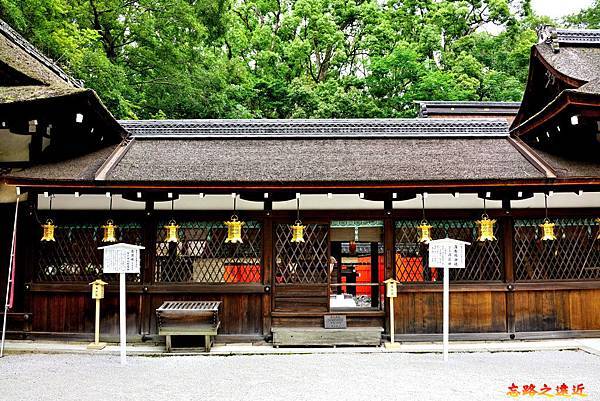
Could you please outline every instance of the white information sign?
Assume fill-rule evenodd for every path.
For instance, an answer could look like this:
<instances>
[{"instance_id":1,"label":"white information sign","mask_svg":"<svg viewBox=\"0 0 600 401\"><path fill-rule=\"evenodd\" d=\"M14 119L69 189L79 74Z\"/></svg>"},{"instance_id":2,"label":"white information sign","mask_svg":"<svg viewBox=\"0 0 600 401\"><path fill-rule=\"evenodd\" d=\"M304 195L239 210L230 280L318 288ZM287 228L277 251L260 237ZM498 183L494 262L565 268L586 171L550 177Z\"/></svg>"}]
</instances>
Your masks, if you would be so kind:
<instances>
[{"instance_id":1,"label":"white information sign","mask_svg":"<svg viewBox=\"0 0 600 401\"><path fill-rule=\"evenodd\" d=\"M98 248L104 250L103 261L103 273L119 273L120 299L119 298L120 336L120 347L121 365L126 365L126 282L125 277L126 273L140 273L140 250L145 247L124 243L119 243Z\"/></svg>"},{"instance_id":2,"label":"white information sign","mask_svg":"<svg viewBox=\"0 0 600 401\"><path fill-rule=\"evenodd\" d=\"M103 273L140 273L140 250L145 248L140 246L122 243L105 246L98 249L104 249L103 262Z\"/></svg>"},{"instance_id":3,"label":"white information sign","mask_svg":"<svg viewBox=\"0 0 600 401\"><path fill-rule=\"evenodd\" d=\"M465 246L471 243L448 238L443 239L430 241L429 246L429 266L433 268L443 268L443 355L444 361L448 361L449 335L449 268L465 268Z\"/></svg>"},{"instance_id":4,"label":"white information sign","mask_svg":"<svg viewBox=\"0 0 600 401\"><path fill-rule=\"evenodd\" d=\"M429 266L432 267L442 268L446 267L451 268L465 268L465 245L469 245L470 243L447 238L448 239L434 240L429 242Z\"/></svg>"}]
</instances>

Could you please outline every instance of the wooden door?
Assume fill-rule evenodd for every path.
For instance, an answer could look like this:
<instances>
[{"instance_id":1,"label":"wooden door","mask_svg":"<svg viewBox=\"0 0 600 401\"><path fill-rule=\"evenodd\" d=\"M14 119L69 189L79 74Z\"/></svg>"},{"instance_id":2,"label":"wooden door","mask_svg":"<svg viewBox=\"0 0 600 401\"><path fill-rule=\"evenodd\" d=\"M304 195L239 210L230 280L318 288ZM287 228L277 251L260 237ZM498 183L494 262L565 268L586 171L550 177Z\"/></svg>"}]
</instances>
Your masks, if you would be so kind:
<instances>
[{"instance_id":1,"label":"wooden door","mask_svg":"<svg viewBox=\"0 0 600 401\"><path fill-rule=\"evenodd\" d=\"M289 224L274 224L273 286L274 292L273 311L300 315L310 313L318 313L327 312L329 307L329 242L329 224L306 224L304 235L305 242L291 243L291 230Z\"/></svg>"}]
</instances>

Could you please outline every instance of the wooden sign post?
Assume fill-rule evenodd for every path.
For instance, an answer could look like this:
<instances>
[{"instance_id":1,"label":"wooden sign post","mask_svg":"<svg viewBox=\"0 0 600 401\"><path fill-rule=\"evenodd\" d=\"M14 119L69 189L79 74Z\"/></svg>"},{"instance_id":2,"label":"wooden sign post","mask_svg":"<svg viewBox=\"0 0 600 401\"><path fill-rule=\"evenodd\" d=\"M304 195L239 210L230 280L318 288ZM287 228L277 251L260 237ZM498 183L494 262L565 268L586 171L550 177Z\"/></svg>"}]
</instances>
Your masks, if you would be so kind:
<instances>
[{"instance_id":1,"label":"wooden sign post","mask_svg":"<svg viewBox=\"0 0 600 401\"><path fill-rule=\"evenodd\" d=\"M444 239L434 240L429 242L429 267L443 268L443 355L444 361L448 361L449 335L449 268L465 268L465 246L471 243L448 238Z\"/></svg>"},{"instance_id":2,"label":"wooden sign post","mask_svg":"<svg viewBox=\"0 0 600 401\"><path fill-rule=\"evenodd\" d=\"M99 279L98 279L93 282L89 283L92 287L92 297L95 301L96 308L95 313L95 337L94 342L88 345L88 349L95 349L99 350L104 348L107 344L103 342L101 343L99 342L100 320L100 300L104 298L104 287L107 283Z\"/></svg>"},{"instance_id":3,"label":"wooden sign post","mask_svg":"<svg viewBox=\"0 0 600 401\"><path fill-rule=\"evenodd\" d=\"M97 248L104 250L103 263L103 271L105 274L110 273L118 273L120 285L119 315L120 319L120 349L121 365L126 365L126 286L125 273L140 273L140 250L145 248L140 246L123 243L120 243Z\"/></svg>"},{"instance_id":4,"label":"wooden sign post","mask_svg":"<svg viewBox=\"0 0 600 401\"><path fill-rule=\"evenodd\" d=\"M385 345L386 347L393 348L395 345L395 328L394 305L394 300L397 296L397 286L399 282L392 278L385 280L384 282L386 286L386 296L389 300L390 320L390 343Z\"/></svg>"}]
</instances>

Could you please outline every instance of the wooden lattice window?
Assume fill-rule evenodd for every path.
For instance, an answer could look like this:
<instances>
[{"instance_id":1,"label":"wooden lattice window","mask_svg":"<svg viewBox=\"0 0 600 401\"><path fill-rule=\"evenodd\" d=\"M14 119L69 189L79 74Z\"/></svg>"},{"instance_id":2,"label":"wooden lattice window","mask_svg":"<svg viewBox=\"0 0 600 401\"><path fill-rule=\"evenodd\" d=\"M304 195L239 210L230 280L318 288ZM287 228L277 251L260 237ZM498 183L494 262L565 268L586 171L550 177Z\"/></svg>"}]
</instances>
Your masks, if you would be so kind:
<instances>
[{"instance_id":1,"label":"wooden lattice window","mask_svg":"<svg viewBox=\"0 0 600 401\"><path fill-rule=\"evenodd\" d=\"M224 243L227 236L227 229L222 221L189 221L180 223L178 231L179 242L165 243L166 235L165 222L160 223L157 227L156 260L156 270L155 278L156 282L237 283L248 283L261 282L262 274L262 247L263 235L261 223L254 221L246 221L242 229L242 237L243 243L239 244Z\"/></svg>"},{"instance_id":2,"label":"wooden lattice window","mask_svg":"<svg viewBox=\"0 0 600 401\"><path fill-rule=\"evenodd\" d=\"M514 242L514 259L515 276L517 280L579 280L584 279L593 280L600 279L600 250L599 227L593 218L560 218L551 220L556 224L555 229L556 241L540 241L541 230L539 226L543 221L539 219L520 219L515 221Z\"/></svg>"},{"instance_id":3,"label":"wooden lattice window","mask_svg":"<svg viewBox=\"0 0 600 401\"><path fill-rule=\"evenodd\" d=\"M497 241L477 242L477 228L475 222L470 220L438 220L428 222L432 227L431 234L433 239L451 238L469 242L471 245L466 246L466 269L450 269L450 280L466 282L477 281L498 281L503 279L503 254L501 246L501 232L497 223L494 230ZM430 268L428 264L428 245L418 243L418 235L417 226L421 223L416 220L404 220L396 222L395 237L395 254L396 278L402 282L441 282L443 278L443 269Z\"/></svg>"},{"instance_id":4,"label":"wooden lattice window","mask_svg":"<svg viewBox=\"0 0 600 401\"><path fill-rule=\"evenodd\" d=\"M102 275L103 253L97 248L108 244L102 242L103 232L102 223L62 223L58 219L55 231L55 242L40 242L39 247L39 253L37 271L35 276L37 281L42 282L52 281L57 282L65 281L90 282L102 276L104 280L110 281L116 280L116 276L110 274ZM124 242L142 246L143 236L141 225L136 223L123 224L117 223L116 235L119 242ZM128 274L126 279L132 282L140 282L140 274Z\"/></svg>"},{"instance_id":5,"label":"wooden lattice window","mask_svg":"<svg viewBox=\"0 0 600 401\"><path fill-rule=\"evenodd\" d=\"M304 236L305 242L293 243L290 241L292 237L290 225L284 224L277 224L275 227L275 279L277 284L322 284L328 282L328 233L329 229L327 225L313 224L307 224L304 231Z\"/></svg>"}]
</instances>

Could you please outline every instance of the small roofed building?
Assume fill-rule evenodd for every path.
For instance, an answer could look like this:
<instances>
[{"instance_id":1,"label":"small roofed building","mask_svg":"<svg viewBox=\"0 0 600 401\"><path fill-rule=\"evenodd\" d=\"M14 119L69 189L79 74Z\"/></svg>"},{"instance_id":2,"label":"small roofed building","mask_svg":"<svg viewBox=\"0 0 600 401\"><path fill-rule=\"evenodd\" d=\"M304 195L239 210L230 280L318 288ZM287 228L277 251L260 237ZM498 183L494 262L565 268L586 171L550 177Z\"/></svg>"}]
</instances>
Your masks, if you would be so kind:
<instances>
[{"instance_id":1,"label":"small roofed building","mask_svg":"<svg viewBox=\"0 0 600 401\"><path fill-rule=\"evenodd\" d=\"M489 119L506 119L510 125L516 116L520 106L520 102L499 102L483 101L479 102L475 101L416 101L419 108L419 117L426 118L459 118L472 119L476 118Z\"/></svg>"},{"instance_id":2,"label":"small roofed building","mask_svg":"<svg viewBox=\"0 0 600 401\"><path fill-rule=\"evenodd\" d=\"M600 334L600 319L594 311L600 304L600 176L593 161L587 176L565 174L553 166L553 156L518 128L529 119L516 120L512 133L505 115L472 115L467 118L279 120L175 120L115 121L98 102L88 104L87 114L97 115L93 131L105 133L93 143L71 136L68 149L52 152L6 169L1 181L8 189L22 194L25 213L19 216L17 248L17 300L10 334L28 337L89 338L93 337L93 309L88 283L100 278L109 283L103 305L103 339L117 338L116 278L102 272L102 257L97 248L105 243L110 220L117 241L143 246L141 273L128 276L128 337L129 341L159 340L155 310L168 300L222 301L217 341L271 341L280 346L293 337L311 345L327 336L329 345L348 344L348 332L356 343L375 333L377 341L391 334L383 281L393 277L401 282L395 302L395 336L404 340L441 339L442 269L428 263L428 240L448 237L468 242L465 268L450 271L452 297L451 330L458 339L516 339ZM46 97L36 110L21 102L9 116L0 104L0 119L16 115L15 123L60 111L76 129L78 105L65 103L62 97ZM319 332L330 315L343 315L349 330L336 340ZM53 220L53 240L39 241L46 218ZM46 126L49 121L38 117L38 125ZM525 102L518 114L529 113ZM578 112L582 124L588 116Z\"/></svg>"},{"instance_id":3,"label":"small roofed building","mask_svg":"<svg viewBox=\"0 0 600 401\"><path fill-rule=\"evenodd\" d=\"M567 30L544 27L539 30L540 42L532 49L528 83L522 105L512 127L512 135L529 146L537 157L543 159L549 170L559 178L594 180L600 175L599 165L600 143L600 30Z\"/></svg>"}]
</instances>

